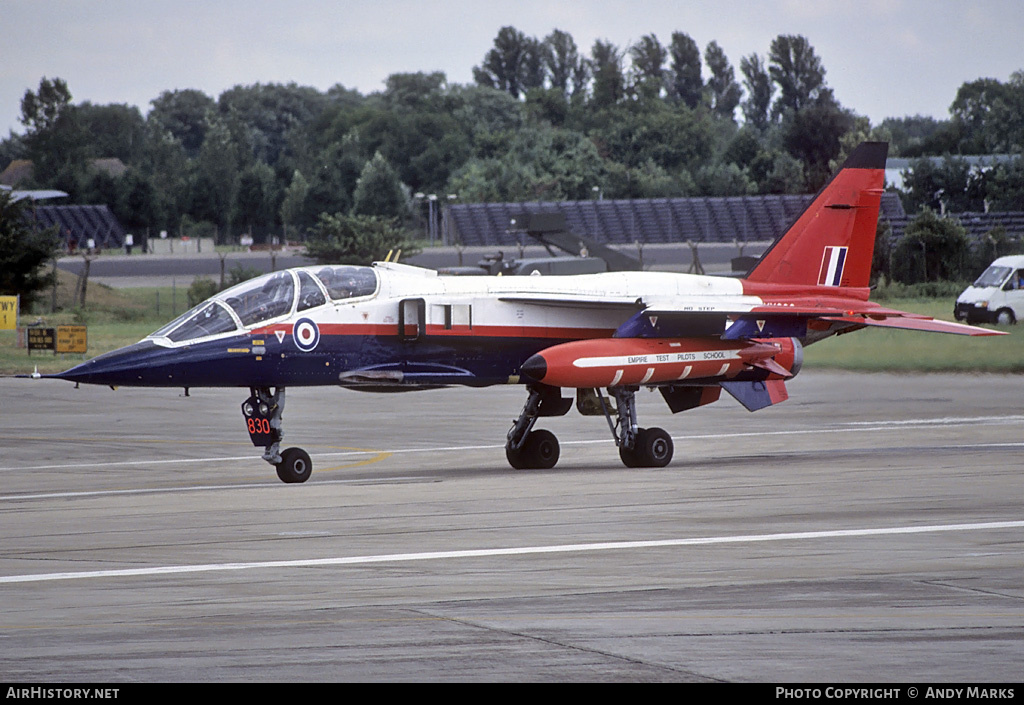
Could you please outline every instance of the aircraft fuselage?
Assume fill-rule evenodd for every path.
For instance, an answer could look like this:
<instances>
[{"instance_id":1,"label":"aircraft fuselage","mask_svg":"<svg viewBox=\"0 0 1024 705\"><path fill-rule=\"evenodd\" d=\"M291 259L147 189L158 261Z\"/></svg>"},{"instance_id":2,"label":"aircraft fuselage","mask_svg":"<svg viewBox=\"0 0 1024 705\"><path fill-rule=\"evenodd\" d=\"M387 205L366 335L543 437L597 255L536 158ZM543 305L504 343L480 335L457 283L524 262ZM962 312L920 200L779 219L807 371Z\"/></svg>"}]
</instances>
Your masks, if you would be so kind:
<instances>
[{"instance_id":1,"label":"aircraft fuselage","mask_svg":"<svg viewBox=\"0 0 1024 705\"><path fill-rule=\"evenodd\" d=\"M226 331L212 333L182 316L176 330L172 324L132 346L94 358L60 375L73 381L116 386L185 387L260 387L336 385L380 391L451 385L485 386L520 382L522 362L548 347L572 341L610 337L639 310L652 301L695 297L695 307L710 313L720 308L735 309L737 296L753 307L761 299L743 296L741 283L731 279L671 273L633 272L536 277L440 277L428 270L378 262L375 289L365 295L334 299L316 274L329 268L315 266L263 276L254 283L276 276L292 277L293 291L285 309L276 316L247 325L234 308L229 321L219 306L215 313L226 320ZM302 307L303 283L317 287L315 305ZM229 291L211 300L235 302Z\"/></svg>"}]
</instances>

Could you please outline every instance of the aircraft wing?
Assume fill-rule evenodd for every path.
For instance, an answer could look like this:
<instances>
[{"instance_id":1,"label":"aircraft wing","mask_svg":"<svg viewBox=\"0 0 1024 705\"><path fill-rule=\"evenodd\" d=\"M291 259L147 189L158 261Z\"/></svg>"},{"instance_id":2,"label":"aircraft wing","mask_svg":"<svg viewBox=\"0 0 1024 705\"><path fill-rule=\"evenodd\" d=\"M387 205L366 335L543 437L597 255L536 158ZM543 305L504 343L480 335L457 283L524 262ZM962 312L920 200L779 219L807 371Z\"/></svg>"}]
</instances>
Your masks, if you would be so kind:
<instances>
[{"instance_id":1,"label":"aircraft wing","mask_svg":"<svg viewBox=\"0 0 1024 705\"><path fill-rule=\"evenodd\" d=\"M809 323L813 321L974 336L993 336L1007 334L1000 331L936 319L923 315L884 307L872 302L852 299L801 297L764 302L759 297L743 296L715 296L657 297L646 300L626 296L537 292L507 294L499 297L501 301L567 308L615 308L637 312L619 331L616 337L669 337L685 335L709 335L716 329L721 332L726 316L734 321L723 336L728 339L768 337L804 337Z\"/></svg>"},{"instance_id":2,"label":"aircraft wing","mask_svg":"<svg viewBox=\"0 0 1024 705\"><path fill-rule=\"evenodd\" d=\"M679 316L714 313L728 315L746 313L761 303L761 299L749 296L721 294L688 296L682 295L632 296L597 293L572 293L517 292L498 295L499 301L522 303L553 307L580 308L630 309L656 315Z\"/></svg>"},{"instance_id":3,"label":"aircraft wing","mask_svg":"<svg viewBox=\"0 0 1024 705\"><path fill-rule=\"evenodd\" d=\"M831 301L819 302L816 306L813 301L798 301L792 306L768 306L755 308L750 314L759 316L768 315L783 315L779 309L791 314L808 316L812 319L828 322L854 324L864 326L900 329L974 336L985 336L1006 335L1004 332L953 322L938 320L928 316L880 306L874 302L853 300L843 301Z\"/></svg>"},{"instance_id":4,"label":"aircraft wing","mask_svg":"<svg viewBox=\"0 0 1024 705\"><path fill-rule=\"evenodd\" d=\"M593 294L547 293L518 292L499 295L498 299L503 302L522 303L554 307L573 308L613 308L635 309L643 308L642 300L637 297Z\"/></svg>"},{"instance_id":5,"label":"aircraft wing","mask_svg":"<svg viewBox=\"0 0 1024 705\"><path fill-rule=\"evenodd\" d=\"M877 317L873 315L851 315L822 317L823 320L848 323L853 323L866 326L953 334L975 336L991 336L1006 335L1006 332L999 331L953 322L944 321L912 314L890 315L883 317Z\"/></svg>"},{"instance_id":6,"label":"aircraft wing","mask_svg":"<svg viewBox=\"0 0 1024 705\"><path fill-rule=\"evenodd\" d=\"M813 327L813 322L849 324L861 326L899 329L973 336L1006 336L1005 332L937 319L924 315L883 307L873 303L855 300L845 301L794 301L774 302L766 305L748 306L715 302L698 308L687 302L681 306L666 306L664 301L645 309L638 315L649 320L652 316L665 322L672 321L675 329L685 328L688 320L695 321L711 313L727 314L733 321L722 337L730 339L769 337L805 337L809 323Z\"/></svg>"}]
</instances>

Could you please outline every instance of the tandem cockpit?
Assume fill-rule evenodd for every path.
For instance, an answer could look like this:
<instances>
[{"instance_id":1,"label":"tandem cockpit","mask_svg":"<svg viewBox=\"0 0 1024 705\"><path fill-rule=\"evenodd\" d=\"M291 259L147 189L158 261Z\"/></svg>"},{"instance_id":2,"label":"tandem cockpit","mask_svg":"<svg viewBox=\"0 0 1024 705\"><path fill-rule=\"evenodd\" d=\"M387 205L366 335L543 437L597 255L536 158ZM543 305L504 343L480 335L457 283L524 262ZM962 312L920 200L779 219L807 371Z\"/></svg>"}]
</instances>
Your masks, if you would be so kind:
<instances>
[{"instance_id":1,"label":"tandem cockpit","mask_svg":"<svg viewBox=\"0 0 1024 705\"><path fill-rule=\"evenodd\" d=\"M263 275L225 290L199 304L149 336L148 340L174 344L236 332L240 332L331 303L339 303L350 299L370 297L377 293L379 285L378 275L372 267L340 265L330 265L287 270Z\"/></svg>"}]
</instances>

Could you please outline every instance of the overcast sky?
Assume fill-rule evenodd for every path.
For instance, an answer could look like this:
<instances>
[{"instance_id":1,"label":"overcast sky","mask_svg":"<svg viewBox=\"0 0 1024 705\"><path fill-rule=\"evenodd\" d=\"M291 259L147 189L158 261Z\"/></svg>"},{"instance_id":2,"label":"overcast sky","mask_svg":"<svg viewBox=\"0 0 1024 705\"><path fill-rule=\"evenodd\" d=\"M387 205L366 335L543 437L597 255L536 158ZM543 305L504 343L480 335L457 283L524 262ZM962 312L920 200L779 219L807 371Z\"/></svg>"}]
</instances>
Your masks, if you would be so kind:
<instances>
[{"instance_id":1,"label":"overcast sky","mask_svg":"<svg viewBox=\"0 0 1024 705\"><path fill-rule=\"evenodd\" d=\"M598 38L625 48L650 32L667 46L673 31L687 32L703 50L712 39L722 46L737 72L741 57L754 53L766 56L772 39L781 33L806 35L826 69L826 81L842 104L878 124L883 118L920 114L947 119L949 106L962 82L984 77L1006 81L1014 70L1024 69L1024 0L511 0L288 0L0 0L0 136L19 131L20 101L26 89L36 89L42 76L66 79L75 102L129 103L147 113L150 101L165 90L195 88L214 96L237 84L294 82L324 90L338 83L366 94L383 89L383 80L393 72L444 71L450 83L471 84L473 65L479 65L501 26L511 25L530 36L542 38L556 28L570 33L585 54Z\"/></svg>"}]
</instances>

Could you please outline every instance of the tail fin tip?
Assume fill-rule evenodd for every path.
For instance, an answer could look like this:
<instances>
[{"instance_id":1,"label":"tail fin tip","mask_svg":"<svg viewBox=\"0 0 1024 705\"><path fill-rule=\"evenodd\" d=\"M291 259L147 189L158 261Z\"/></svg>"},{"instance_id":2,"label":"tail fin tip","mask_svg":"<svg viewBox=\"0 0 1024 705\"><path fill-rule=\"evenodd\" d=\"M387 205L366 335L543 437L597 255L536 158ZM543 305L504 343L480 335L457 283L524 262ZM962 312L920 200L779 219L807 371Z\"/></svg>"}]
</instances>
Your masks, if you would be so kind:
<instances>
[{"instance_id":1,"label":"tail fin tip","mask_svg":"<svg viewBox=\"0 0 1024 705\"><path fill-rule=\"evenodd\" d=\"M854 149L840 168L877 169L885 169L889 145L887 142L863 142Z\"/></svg>"},{"instance_id":2,"label":"tail fin tip","mask_svg":"<svg viewBox=\"0 0 1024 705\"><path fill-rule=\"evenodd\" d=\"M869 282L888 146L887 142L864 142L854 149L839 169L790 226L765 252L744 278L747 282L812 286L867 287Z\"/></svg>"}]
</instances>

